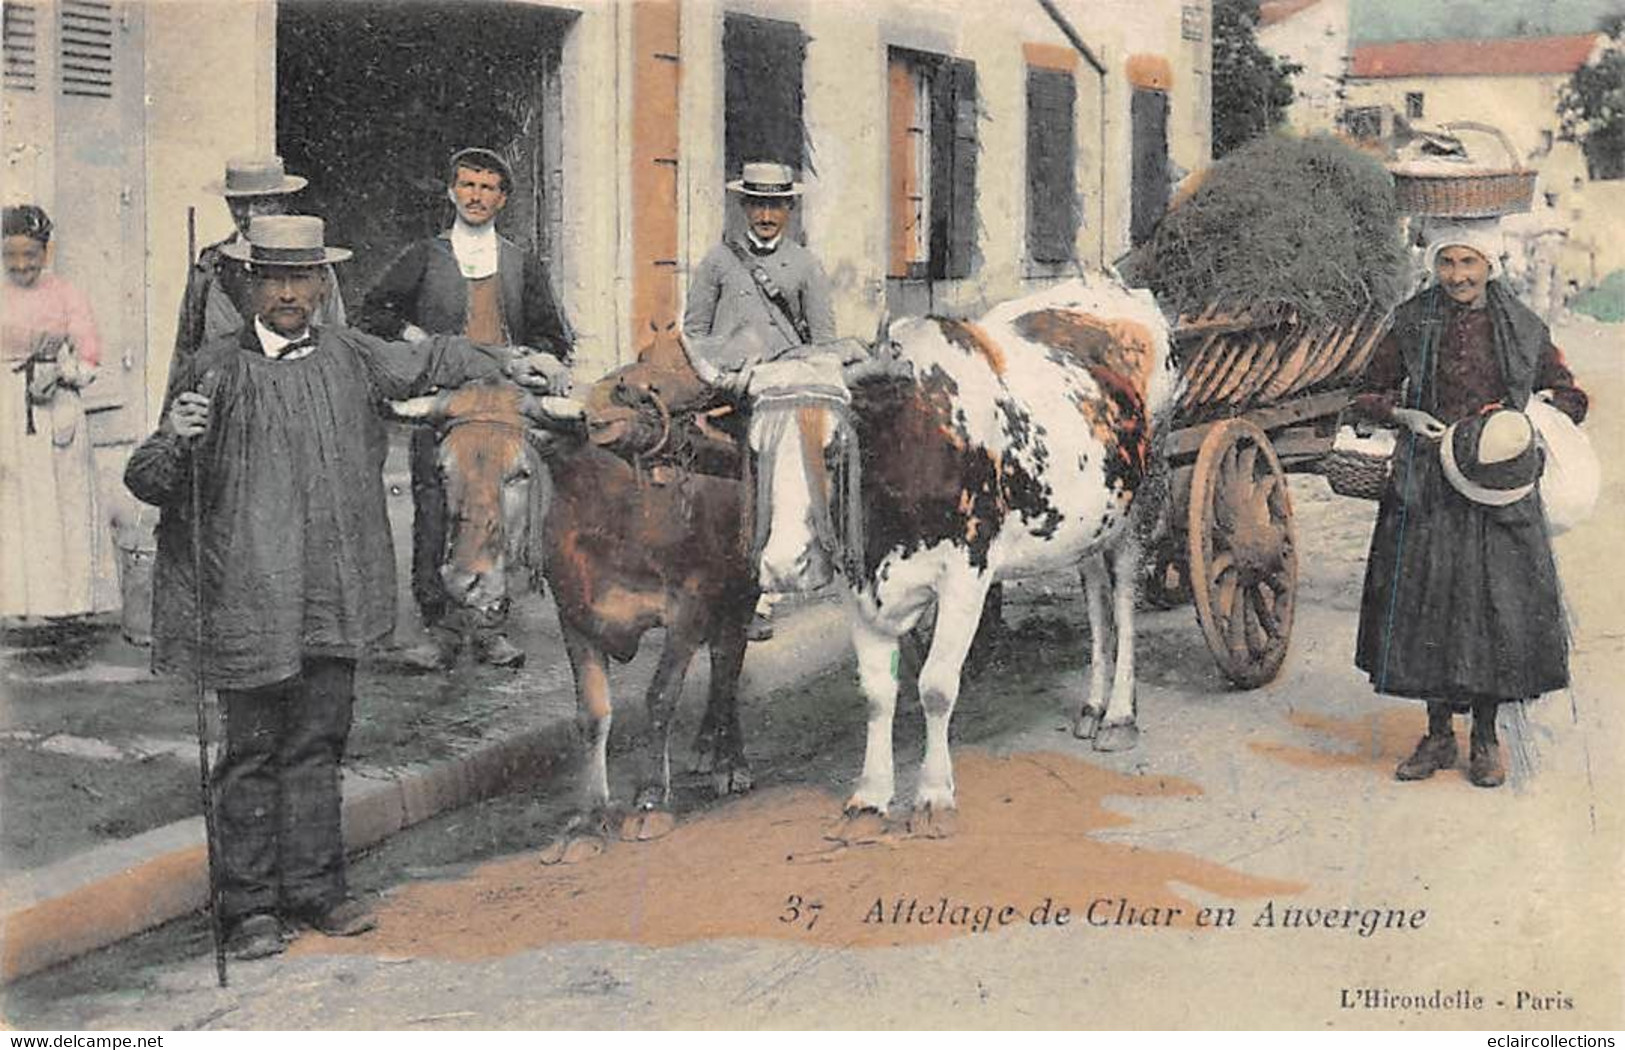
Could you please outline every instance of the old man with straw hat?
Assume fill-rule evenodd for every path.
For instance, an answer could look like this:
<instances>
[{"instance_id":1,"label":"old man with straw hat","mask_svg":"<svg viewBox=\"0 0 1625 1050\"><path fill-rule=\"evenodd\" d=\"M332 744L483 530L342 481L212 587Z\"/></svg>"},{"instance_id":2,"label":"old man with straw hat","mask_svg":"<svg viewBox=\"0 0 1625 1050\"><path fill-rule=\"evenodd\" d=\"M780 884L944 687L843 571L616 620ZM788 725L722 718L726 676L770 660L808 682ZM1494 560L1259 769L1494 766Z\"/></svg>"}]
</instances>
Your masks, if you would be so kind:
<instances>
[{"instance_id":1,"label":"old man with straw hat","mask_svg":"<svg viewBox=\"0 0 1625 1050\"><path fill-rule=\"evenodd\" d=\"M1397 308L1391 329L1371 360L1353 410L1369 419L1401 428L1390 481L1382 497L1365 578L1355 661L1379 693L1425 701L1428 732L1395 771L1399 780L1425 779L1459 761L1452 717L1458 712L1472 715L1467 777L1477 787L1498 787L1505 777L1496 725L1499 705L1531 700L1569 684L1568 639L1555 566L1538 486L1543 454L1525 411L1533 401L1546 401L1578 423L1589 406L1545 325L1500 281L1501 235L1496 219L1433 221L1426 232L1429 286Z\"/></svg>"},{"instance_id":2,"label":"old man with straw hat","mask_svg":"<svg viewBox=\"0 0 1625 1050\"><path fill-rule=\"evenodd\" d=\"M387 342L351 329L314 323L329 285L325 270L351 253L325 245L323 220L307 216L256 216L242 241L224 245L223 254L247 267L250 320L180 362L160 427L131 456L124 480L136 497L161 508L155 576L154 669L195 673L201 684L218 691L225 741L212 777L220 855L219 910L233 955L248 959L280 952L289 929L304 925L331 935L353 935L373 926L370 910L347 895L340 818L339 770L351 725L356 660L390 633L394 623L395 571L381 472L382 425L373 405L496 374L545 390L567 372L553 358L438 335L417 343Z\"/></svg>"}]
</instances>

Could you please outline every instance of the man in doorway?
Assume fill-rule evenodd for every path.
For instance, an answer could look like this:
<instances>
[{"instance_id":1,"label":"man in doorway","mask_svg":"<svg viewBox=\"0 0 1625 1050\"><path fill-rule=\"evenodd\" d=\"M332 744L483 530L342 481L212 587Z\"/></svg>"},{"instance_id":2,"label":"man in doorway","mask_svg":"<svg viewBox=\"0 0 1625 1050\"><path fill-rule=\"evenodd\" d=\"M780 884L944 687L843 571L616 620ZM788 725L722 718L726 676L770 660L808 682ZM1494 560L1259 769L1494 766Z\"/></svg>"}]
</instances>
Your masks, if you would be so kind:
<instances>
[{"instance_id":1,"label":"man in doorway","mask_svg":"<svg viewBox=\"0 0 1625 1050\"><path fill-rule=\"evenodd\" d=\"M769 360L799 346L836 340L835 321L830 283L814 253L786 234L802 187L789 166L772 162L745 162L739 179L726 183L728 191L737 195L745 218L744 235L726 239L708 252L692 275L682 328L692 350L723 371L736 371L749 364L752 357ZM779 597L764 592L747 634L752 642L772 637L772 609Z\"/></svg>"},{"instance_id":2,"label":"man in doorway","mask_svg":"<svg viewBox=\"0 0 1625 1050\"><path fill-rule=\"evenodd\" d=\"M322 219L293 215L255 217L244 242L225 246L225 255L247 266L252 320L182 361L159 428L130 456L125 484L142 501L161 508L154 580L153 669L195 675L218 693L224 737L212 779L219 846L219 906L231 953L246 960L280 953L290 928L303 925L331 936L356 936L375 925L370 908L347 894L341 819L340 769L351 727L356 661L391 632L394 622L394 560L378 452L383 438L375 404L498 374L545 393L564 372L556 360L443 335L417 343L388 343L348 328L313 325L329 285L323 269L350 256L347 250L326 246Z\"/></svg>"},{"instance_id":3,"label":"man in doorway","mask_svg":"<svg viewBox=\"0 0 1625 1050\"><path fill-rule=\"evenodd\" d=\"M223 178L206 188L224 197L235 227L232 236L203 248L190 270L178 320L176 341L169 372L171 384L188 359L203 345L220 337L236 333L253 315L250 299L250 281L246 266L224 252L226 245L244 245L249 224L254 216L284 214L288 197L307 186L307 179L286 173L281 156L263 156L228 160ZM329 286L315 323L328 327L344 325L346 313L331 266L322 270Z\"/></svg>"},{"instance_id":4,"label":"man in doorway","mask_svg":"<svg viewBox=\"0 0 1625 1050\"><path fill-rule=\"evenodd\" d=\"M378 279L360 307L359 328L385 338L416 342L431 335L458 334L485 345L529 345L569 363L575 338L555 298L547 269L538 254L526 251L497 233L496 222L514 185L508 163L490 149L470 148L455 153L447 167L447 194L456 211L452 227L408 246ZM403 653L404 661L422 671L452 667L462 646L462 633L449 622L452 606L439 574L446 533L445 498L437 470L434 433L419 429L412 432L410 460L414 504L412 588L431 642ZM518 668L526 656L504 636L506 612L477 618L472 630L475 655L486 664Z\"/></svg>"}]
</instances>

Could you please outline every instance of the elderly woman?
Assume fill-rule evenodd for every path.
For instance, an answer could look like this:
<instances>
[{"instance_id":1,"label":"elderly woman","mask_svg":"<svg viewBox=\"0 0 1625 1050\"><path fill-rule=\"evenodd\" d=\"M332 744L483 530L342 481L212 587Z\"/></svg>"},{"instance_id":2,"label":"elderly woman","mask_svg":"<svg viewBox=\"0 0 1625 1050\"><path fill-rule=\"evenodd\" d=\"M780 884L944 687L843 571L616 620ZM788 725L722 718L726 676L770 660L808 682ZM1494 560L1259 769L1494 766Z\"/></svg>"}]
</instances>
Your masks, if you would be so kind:
<instances>
[{"instance_id":1,"label":"elderly woman","mask_svg":"<svg viewBox=\"0 0 1625 1050\"><path fill-rule=\"evenodd\" d=\"M1568 685L1568 641L1553 555L1537 490L1499 506L1463 495L1453 456L1439 454L1447 425L1480 417L1496 406L1517 409L1511 429L1529 431L1520 414L1533 396L1549 401L1578 423L1584 419L1588 402L1552 341L1547 326L1500 283L1500 234L1493 220L1436 224L1428 233L1427 266L1435 281L1396 310L1392 329L1373 357L1353 409L1369 419L1402 428L1392 479L1382 499L1367 566L1355 659L1379 693L1426 701L1429 731L1396 770L1398 780L1422 780L1459 761L1452 714L1472 713L1468 776L1473 785L1495 788L1505 780L1496 732L1496 711L1500 703L1528 700ZM1537 471L1538 451L1526 452Z\"/></svg>"},{"instance_id":2,"label":"elderly woman","mask_svg":"<svg viewBox=\"0 0 1625 1050\"><path fill-rule=\"evenodd\" d=\"M3 303L3 389L0 393L0 497L0 617L62 617L97 612L94 585L99 554L92 451L79 391L93 379L102 348L88 299L64 279L45 271L53 224L37 205L6 207L3 214L5 281Z\"/></svg>"}]
</instances>

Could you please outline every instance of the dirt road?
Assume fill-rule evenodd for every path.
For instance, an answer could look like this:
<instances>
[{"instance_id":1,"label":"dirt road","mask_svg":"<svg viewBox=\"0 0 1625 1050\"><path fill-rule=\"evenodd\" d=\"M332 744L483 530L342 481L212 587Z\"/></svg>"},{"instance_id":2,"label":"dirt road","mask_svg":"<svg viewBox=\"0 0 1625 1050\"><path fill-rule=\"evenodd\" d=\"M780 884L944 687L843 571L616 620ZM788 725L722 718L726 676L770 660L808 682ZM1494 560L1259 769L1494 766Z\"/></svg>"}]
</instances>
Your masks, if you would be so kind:
<instances>
[{"instance_id":1,"label":"dirt road","mask_svg":"<svg viewBox=\"0 0 1625 1050\"><path fill-rule=\"evenodd\" d=\"M1225 688L1187 608L1142 617L1139 653L1141 746L1128 754L1097 755L1060 730L1083 688L1087 653L1077 592L1063 581L1014 589L1006 611L1019 630L991 669L967 684L954 724L962 825L948 842L902 838L836 850L823 836L861 759L863 704L845 668L773 695L745 712L758 791L719 805L685 786L679 830L654 844L620 845L581 866L545 869L534 855L567 811L569 785L555 781L413 829L355 865L357 886L378 896L381 928L351 942L307 938L281 959L236 966L231 989L215 990L201 922L187 922L11 988L7 1013L21 1027L436 1028L716 1026L976 1026L1600 1029L1625 1024L1622 964L1622 692L1614 672L1625 644L1624 545L1625 370L1619 328L1580 325L1558 333L1596 408L1588 430L1605 460L1605 499L1592 523L1558 541L1575 631L1574 686L1529 711L1538 768L1496 792L1471 788L1462 771L1403 785L1390 775L1424 725L1419 705L1377 698L1350 665L1359 583L1373 506L1332 496L1318 477L1293 479L1303 574L1292 655L1277 682L1247 694ZM921 721L907 704L897 720L900 769L917 763Z\"/></svg>"}]
</instances>

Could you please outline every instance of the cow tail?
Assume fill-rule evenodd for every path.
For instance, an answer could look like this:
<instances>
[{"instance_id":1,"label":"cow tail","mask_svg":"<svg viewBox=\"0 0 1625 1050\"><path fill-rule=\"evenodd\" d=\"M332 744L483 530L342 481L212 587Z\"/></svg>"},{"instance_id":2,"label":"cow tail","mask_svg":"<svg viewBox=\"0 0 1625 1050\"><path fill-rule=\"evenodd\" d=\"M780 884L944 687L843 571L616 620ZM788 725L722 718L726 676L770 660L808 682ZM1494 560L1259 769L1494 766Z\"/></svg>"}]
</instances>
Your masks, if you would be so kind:
<instances>
[{"instance_id":1,"label":"cow tail","mask_svg":"<svg viewBox=\"0 0 1625 1050\"><path fill-rule=\"evenodd\" d=\"M740 484L739 500L740 506L739 527L737 541L741 555L748 565L754 566L754 540L756 528L757 506L753 457L747 441L741 451Z\"/></svg>"},{"instance_id":2,"label":"cow tail","mask_svg":"<svg viewBox=\"0 0 1625 1050\"><path fill-rule=\"evenodd\" d=\"M842 440L844 451L838 483L838 503L844 518L845 534L841 542L843 553L843 567L849 587L857 587L865 570L866 552L862 504L861 457L857 431L849 409L838 413L842 423Z\"/></svg>"},{"instance_id":3,"label":"cow tail","mask_svg":"<svg viewBox=\"0 0 1625 1050\"><path fill-rule=\"evenodd\" d=\"M545 592L546 546L545 540L547 516L550 508L553 485L548 465L541 453L527 441L525 446L532 470L531 482L529 488L529 504L526 519L526 535L522 551L532 590L539 595Z\"/></svg>"}]
</instances>

